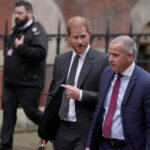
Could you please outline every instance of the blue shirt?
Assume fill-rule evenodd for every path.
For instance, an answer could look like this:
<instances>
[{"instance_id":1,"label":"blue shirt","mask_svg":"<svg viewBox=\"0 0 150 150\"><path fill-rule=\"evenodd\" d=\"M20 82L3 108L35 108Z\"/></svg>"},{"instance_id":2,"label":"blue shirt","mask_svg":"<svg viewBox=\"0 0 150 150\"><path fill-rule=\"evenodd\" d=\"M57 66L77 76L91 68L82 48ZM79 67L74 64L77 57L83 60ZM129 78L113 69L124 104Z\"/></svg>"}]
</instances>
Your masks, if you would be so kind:
<instances>
[{"instance_id":1,"label":"blue shirt","mask_svg":"<svg viewBox=\"0 0 150 150\"><path fill-rule=\"evenodd\" d=\"M111 134L112 135L108 138L113 138L123 140L125 139L123 133L122 123L121 116L121 106L124 96L125 92L129 82L131 76L135 67L135 63L133 62L125 71L121 73L123 76L122 78L121 76L120 85L119 92L118 96L116 109L114 115L112 123ZM104 113L103 120L105 120L105 119L108 109L110 101L113 88L115 82L117 78L117 74L115 74L113 80L112 80L108 91L106 97L104 105L105 112ZM102 122L104 123L104 121Z\"/></svg>"}]
</instances>

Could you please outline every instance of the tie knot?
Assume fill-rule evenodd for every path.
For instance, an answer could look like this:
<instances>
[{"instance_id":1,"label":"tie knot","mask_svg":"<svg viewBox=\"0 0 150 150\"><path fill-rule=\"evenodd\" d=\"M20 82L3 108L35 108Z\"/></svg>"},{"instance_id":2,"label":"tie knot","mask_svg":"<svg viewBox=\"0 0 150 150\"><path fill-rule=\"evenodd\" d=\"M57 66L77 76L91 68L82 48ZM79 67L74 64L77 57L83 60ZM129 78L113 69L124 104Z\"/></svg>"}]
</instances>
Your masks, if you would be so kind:
<instances>
[{"instance_id":1,"label":"tie knot","mask_svg":"<svg viewBox=\"0 0 150 150\"><path fill-rule=\"evenodd\" d=\"M74 58L74 60L78 60L80 57L80 55L75 55Z\"/></svg>"},{"instance_id":2,"label":"tie knot","mask_svg":"<svg viewBox=\"0 0 150 150\"><path fill-rule=\"evenodd\" d=\"M117 73L119 79L120 78L123 76L123 75L119 73Z\"/></svg>"}]
</instances>

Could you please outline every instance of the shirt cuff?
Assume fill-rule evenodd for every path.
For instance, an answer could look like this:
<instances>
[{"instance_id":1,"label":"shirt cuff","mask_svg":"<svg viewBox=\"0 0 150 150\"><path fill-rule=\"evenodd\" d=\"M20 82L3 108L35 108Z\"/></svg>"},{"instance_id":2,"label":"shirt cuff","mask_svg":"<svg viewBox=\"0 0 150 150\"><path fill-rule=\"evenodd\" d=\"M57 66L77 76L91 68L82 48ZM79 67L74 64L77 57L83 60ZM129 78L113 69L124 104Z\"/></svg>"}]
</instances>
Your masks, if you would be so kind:
<instances>
[{"instance_id":1,"label":"shirt cuff","mask_svg":"<svg viewBox=\"0 0 150 150\"><path fill-rule=\"evenodd\" d=\"M80 95L78 100L81 101L82 101L82 90L80 90Z\"/></svg>"}]
</instances>

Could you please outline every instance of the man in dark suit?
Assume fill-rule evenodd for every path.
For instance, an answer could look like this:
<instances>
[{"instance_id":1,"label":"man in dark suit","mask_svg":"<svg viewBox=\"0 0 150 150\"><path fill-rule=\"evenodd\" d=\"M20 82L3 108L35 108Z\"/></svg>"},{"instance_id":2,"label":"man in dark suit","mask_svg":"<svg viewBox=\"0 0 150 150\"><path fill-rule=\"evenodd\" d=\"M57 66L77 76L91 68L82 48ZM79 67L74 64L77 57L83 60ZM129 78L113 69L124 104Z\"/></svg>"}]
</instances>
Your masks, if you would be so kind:
<instances>
[{"instance_id":1,"label":"man in dark suit","mask_svg":"<svg viewBox=\"0 0 150 150\"><path fill-rule=\"evenodd\" d=\"M109 57L110 67L107 67L103 72L100 79L99 90L99 98L96 109L91 129L87 141L86 150L150 150L150 74L139 67L134 63L134 58L136 49L136 45L135 41L131 38L127 36L123 35L116 38L110 43L109 48Z\"/></svg>"},{"instance_id":2,"label":"man in dark suit","mask_svg":"<svg viewBox=\"0 0 150 150\"><path fill-rule=\"evenodd\" d=\"M90 128L93 115L98 98L98 87L99 77L101 73L105 67L108 63L108 59L107 55L94 49L90 47L89 43L90 35L91 34L89 21L83 17L77 16L69 19L67 23L67 27L68 39L73 49L74 50L57 56L54 64L53 79L50 87L45 110L39 128L39 136L42 138L41 143L44 143L44 140L54 141L54 150L84 150L88 132Z\"/></svg>"}]
</instances>

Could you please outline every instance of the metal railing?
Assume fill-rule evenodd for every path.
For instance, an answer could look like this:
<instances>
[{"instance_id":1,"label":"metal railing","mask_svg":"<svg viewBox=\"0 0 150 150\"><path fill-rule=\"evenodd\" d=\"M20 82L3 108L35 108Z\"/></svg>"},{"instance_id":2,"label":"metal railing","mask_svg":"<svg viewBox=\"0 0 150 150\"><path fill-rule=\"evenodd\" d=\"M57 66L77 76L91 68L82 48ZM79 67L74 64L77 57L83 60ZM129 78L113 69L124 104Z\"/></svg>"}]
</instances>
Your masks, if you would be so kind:
<instances>
[{"instance_id":1,"label":"metal railing","mask_svg":"<svg viewBox=\"0 0 150 150\"><path fill-rule=\"evenodd\" d=\"M106 30L105 34L92 34L90 40L90 44L93 45L94 41L97 40L101 40L105 41L105 50L106 54L108 51L108 47L110 40L120 35L128 35L133 38L136 42L138 49L139 52L139 47L141 38L148 39L146 38L150 38L150 33L132 33L132 26L130 26L130 30L129 33L110 33L109 24L108 24L106 28ZM56 40L56 55L60 54L61 43L63 39L67 39L66 36L66 34L61 34L61 25L60 20L58 24L57 33L55 34L48 34L48 39L49 41ZM142 67L146 70L150 72L150 58L148 59L138 59L138 57L137 55L136 63ZM9 37L8 32L8 25L6 20L4 35L0 35L0 39L3 39L4 45L4 52L7 47L8 37ZM51 67L54 65L52 64L47 64L47 67ZM48 93L42 93L45 95ZM0 67L2 67L1 65Z\"/></svg>"}]
</instances>

